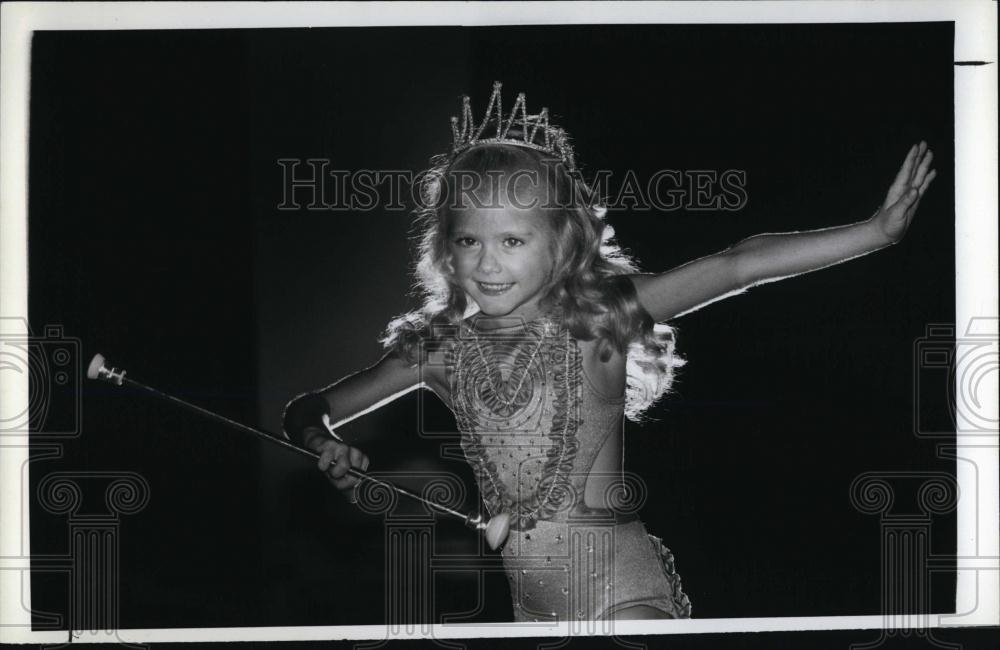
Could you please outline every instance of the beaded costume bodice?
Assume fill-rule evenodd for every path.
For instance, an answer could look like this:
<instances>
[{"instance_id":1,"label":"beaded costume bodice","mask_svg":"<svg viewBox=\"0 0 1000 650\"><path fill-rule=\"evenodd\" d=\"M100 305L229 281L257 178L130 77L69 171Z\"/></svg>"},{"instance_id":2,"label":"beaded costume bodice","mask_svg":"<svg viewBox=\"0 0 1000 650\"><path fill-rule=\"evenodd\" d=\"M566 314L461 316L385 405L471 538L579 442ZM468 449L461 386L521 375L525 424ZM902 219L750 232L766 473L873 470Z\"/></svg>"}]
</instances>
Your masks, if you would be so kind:
<instances>
[{"instance_id":1,"label":"beaded costume bodice","mask_svg":"<svg viewBox=\"0 0 1000 650\"><path fill-rule=\"evenodd\" d=\"M451 404L462 438L462 447L476 477L485 504L491 516L503 511L510 512L512 530L532 530L537 520L565 520L573 510L583 507L587 477L608 435L620 428L624 398L614 400L598 395L583 374L581 348L558 319L544 317L534 321L486 330L477 328L475 322L461 324L446 361L450 376Z\"/></svg>"}]
</instances>

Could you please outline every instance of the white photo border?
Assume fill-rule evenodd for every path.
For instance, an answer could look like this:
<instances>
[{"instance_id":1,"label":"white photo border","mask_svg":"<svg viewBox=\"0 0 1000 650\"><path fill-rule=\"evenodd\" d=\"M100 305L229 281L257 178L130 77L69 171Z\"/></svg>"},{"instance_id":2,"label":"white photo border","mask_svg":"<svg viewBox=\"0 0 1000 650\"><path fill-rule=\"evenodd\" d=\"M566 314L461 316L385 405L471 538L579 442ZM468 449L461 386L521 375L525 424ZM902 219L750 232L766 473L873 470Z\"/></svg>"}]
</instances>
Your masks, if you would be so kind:
<instances>
[{"instance_id":1,"label":"white photo border","mask_svg":"<svg viewBox=\"0 0 1000 650\"><path fill-rule=\"evenodd\" d=\"M28 109L31 36L35 30L109 30L448 25L452 26L665 23L732 23L955 22L955 62L985 62L989 65L955 65L955 77L956 323L959 330L975 319L997 319L997 59L995 3L979 0L959 3L888 1L858 2L689 2L391 3L7 3L0 7L0 254L0 316L21 318L27 314L27 183ZM1000 566L997 434L956 437L958 490L956 614L924 616L920 626L939 627L1000 624ZM65 642L67 632L31 631L30 602L27 472L28 437L3 436L0 453L0 641L30 643ZM121 630L113 636L101 631L76 632L74 641L143 642L170 641L355 639L566 636L568 625L438 625L401 629L395 636L384 626L146 629ZM673 620L616 623L616 635L796 630L879 629L886 626L886 616L851 616ZM28 377L0 374L0 399L8 403L28 403Z\"/></svg>"}]
</instances>

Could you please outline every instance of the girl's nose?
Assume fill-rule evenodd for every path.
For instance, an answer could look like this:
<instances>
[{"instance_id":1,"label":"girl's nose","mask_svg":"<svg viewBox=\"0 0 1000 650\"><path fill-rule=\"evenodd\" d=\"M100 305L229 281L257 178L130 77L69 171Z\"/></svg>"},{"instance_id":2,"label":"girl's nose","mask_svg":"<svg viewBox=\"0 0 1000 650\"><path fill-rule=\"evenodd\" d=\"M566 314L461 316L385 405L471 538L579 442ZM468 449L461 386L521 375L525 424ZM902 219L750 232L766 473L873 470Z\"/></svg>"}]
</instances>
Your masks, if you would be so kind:
<instances>
[{"instance_id":1,"label":"girl's nose","mask_svg":"<svg viewBox=\"0 0 1000 650\"><path fill-rule=\"evenodd\" d=\"M498 259L492 251L485 248L480 256L478 266L478 270L485 273L495 273L500 271L501 269Z\"/></svg>"}]
</instances>

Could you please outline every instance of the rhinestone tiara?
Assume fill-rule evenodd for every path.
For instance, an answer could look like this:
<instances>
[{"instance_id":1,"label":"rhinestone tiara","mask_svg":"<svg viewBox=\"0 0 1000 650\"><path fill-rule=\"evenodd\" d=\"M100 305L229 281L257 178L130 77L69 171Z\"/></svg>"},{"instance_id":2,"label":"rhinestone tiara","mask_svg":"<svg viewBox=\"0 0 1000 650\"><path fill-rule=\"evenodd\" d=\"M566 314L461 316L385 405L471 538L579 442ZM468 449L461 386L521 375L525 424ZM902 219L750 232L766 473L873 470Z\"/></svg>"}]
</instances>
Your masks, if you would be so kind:
<instances>
[{"instance_id":1,"label":"rhinestone tiara","mask_svg":"<svg viewBox=\"0 0 1000 650\"><path fill-rule=\"evenodd\" d=\"M571 172L576 169L572 146L567 135L563 129L550 124L547 107L543 107L540 113L532 115L527 112L525 93L519 93L509 116L505 119L502 111L501 82L496 81L482 122L477 125L474 120L469 96L463 95L462 118L450 117L453 136L452 157L474 146L494 143L505 144L529 148L544 152L559 158ZM522 135L508 136L513 125L521 125ZM535 141L540 133L541 141Z\"/></svg>"}]
</instances>

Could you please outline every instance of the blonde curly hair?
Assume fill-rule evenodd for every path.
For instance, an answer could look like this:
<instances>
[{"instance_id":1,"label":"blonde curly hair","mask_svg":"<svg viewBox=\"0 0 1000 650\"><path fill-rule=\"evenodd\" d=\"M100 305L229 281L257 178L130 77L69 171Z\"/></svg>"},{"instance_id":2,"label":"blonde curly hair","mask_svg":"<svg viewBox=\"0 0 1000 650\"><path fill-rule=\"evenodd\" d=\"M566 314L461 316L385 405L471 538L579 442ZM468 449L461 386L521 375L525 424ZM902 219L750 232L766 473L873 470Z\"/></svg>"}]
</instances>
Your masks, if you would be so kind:
<instances>
[{"instance_id":1,"label":"blonde curly hair","mask_svg":"<svg viewBox=\"0 0 1000 650\"><path fill-rule=\"evenodd\" d=\"M615 242L613 228L605 222L606 209L578 171L568 171L563 163L542 151L503 143L490 143L472 147L455 156L444 154L432 158L432 167L423 174L420 189L422 204L416 211L419 244L415 270L416 288L423 300L420 308L391 320L380 342L409 361L416 364L418 346L427 337L431 325L458 325L475 306L469 305L466 293L455 283L450 262L449 237L456 189L466 189L454 181L461 174L524 176L543 179L539 186L545 193L547 208L555 197L554 209L542 210L551 233L553 266L539 304L560 314L571 335L580 340L599 339L626 355L627 380L625 414L630 420L641 422L643 413L671 388L675 369L685 363L675 352L675 333L672 327L656 323L639 302L628 275L638 272L637 265Z\"/></svg>"}]
</instances>

